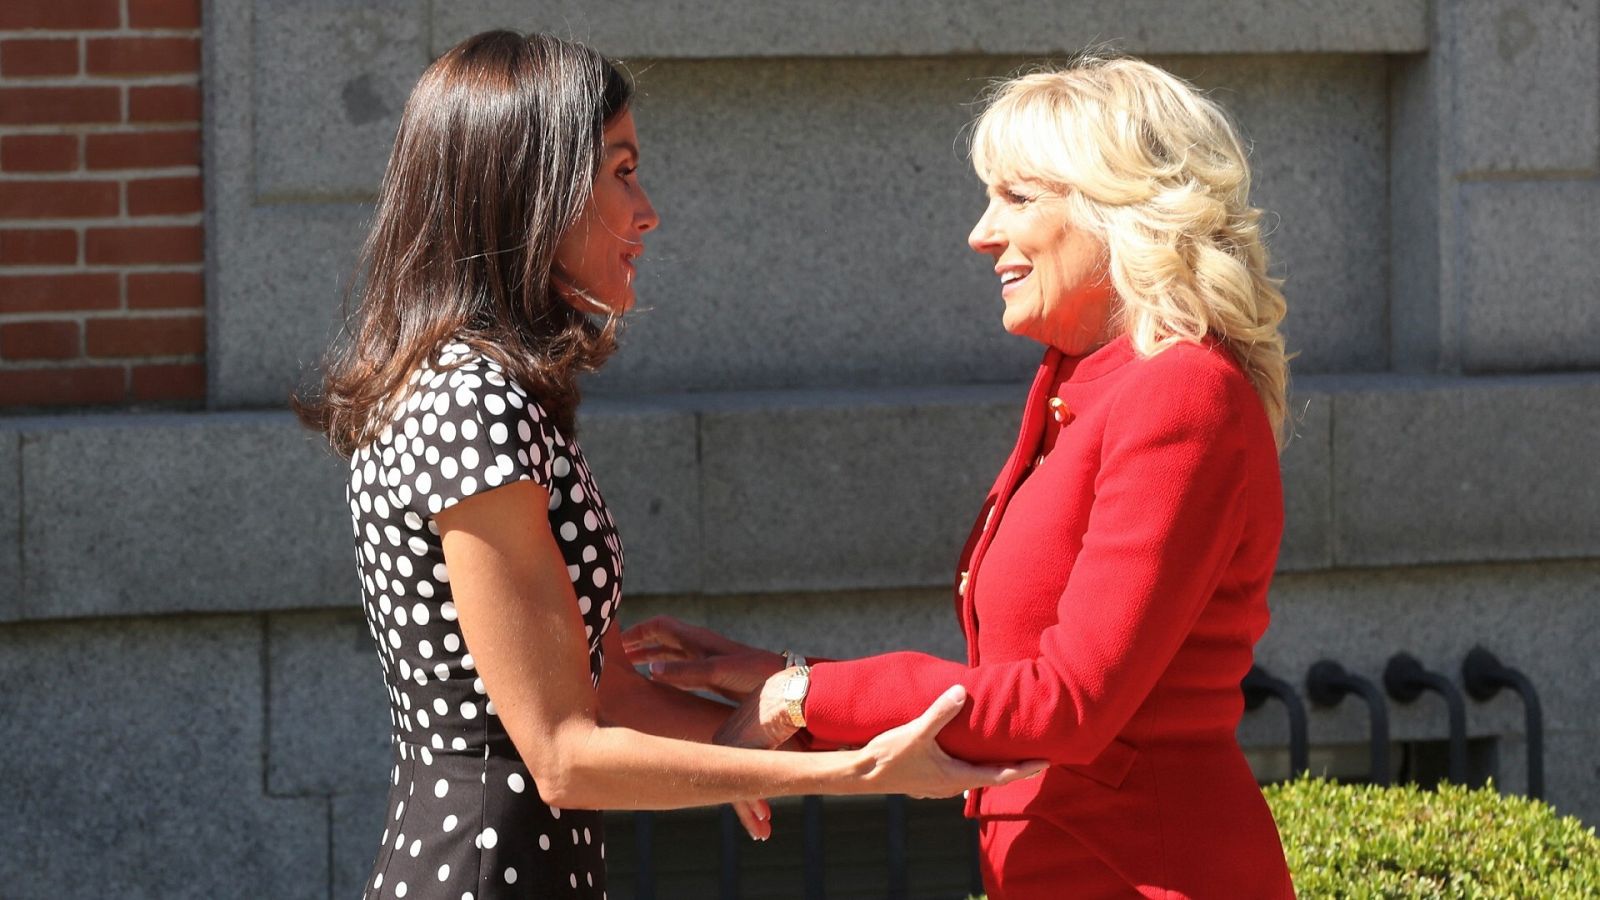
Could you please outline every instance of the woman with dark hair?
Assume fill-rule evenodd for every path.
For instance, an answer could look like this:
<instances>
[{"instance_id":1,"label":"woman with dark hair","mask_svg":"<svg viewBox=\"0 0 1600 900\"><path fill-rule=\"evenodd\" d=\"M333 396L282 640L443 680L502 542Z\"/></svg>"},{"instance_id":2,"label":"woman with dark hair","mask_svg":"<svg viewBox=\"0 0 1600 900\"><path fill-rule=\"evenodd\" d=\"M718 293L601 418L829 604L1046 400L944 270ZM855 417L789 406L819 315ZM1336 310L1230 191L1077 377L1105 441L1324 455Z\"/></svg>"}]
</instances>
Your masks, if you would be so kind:
<instances>
[{"instance_id":1,"label":"woman with dark hair","mask_svg":"<svg viewBox=\"0 0 1600 900\"><path fill-rule=\"evenodd\" d=\"M321 394L295 407L350 463L349 500L366 619L377 646L389 696L395 754L388 814L366 897L604 897L602 808L665 808L733 802L753 838L771 833L764 797L808 793L953 794L969 786L1002 784L1040 767L974 767L943 755L932 738L965 702L959 687L853 752L798 754L706 746L729 707L650 683L628 666L615 625L622 577L622 543L574 435L578 373L593 370L613 351L617 319L633 302L633 266L658 218L638 181L639 143L629 106L631 85L609 61L577 43L500 31L470 37L427 68L406 105L364 253L358 308L345 341L330 357Z\"/></svg>"}]
</instances>

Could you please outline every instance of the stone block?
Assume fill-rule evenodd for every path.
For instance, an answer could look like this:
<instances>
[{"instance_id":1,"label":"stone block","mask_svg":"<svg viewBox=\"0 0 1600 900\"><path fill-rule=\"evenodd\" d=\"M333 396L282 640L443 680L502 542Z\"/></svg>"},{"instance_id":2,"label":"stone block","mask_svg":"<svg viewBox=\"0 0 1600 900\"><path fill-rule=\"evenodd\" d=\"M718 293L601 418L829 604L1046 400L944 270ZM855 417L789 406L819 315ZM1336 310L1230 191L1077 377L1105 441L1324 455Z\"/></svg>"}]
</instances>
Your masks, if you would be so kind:
<instances>
[{"instance_id":1,"label":"stone block","mask_svg":"<svg viewBox=\"0 0 1600 900\"><path fill-rule=\"evenodd\" d=\"M22 590L21 537L22 503L21 431L10 428L0 428L0 597L20 597Z\"/></svg>"},{"instance_id":2,"label":"stone block","mask_svg":"<svg viewBox=\"0 0 1600 900\"><path fill-rule=\"evenodd\" d=\"M1326 569L1332 562L1330 533L1331 515L1331 402L1329 396L1310 390L1298 389L1290 399L1290 410L1295 422L1294 436L1281 455L1280 460L1285 500L1285 528L1277 566L1279 572Z\"/></svg>"},{"instance_id":3,"label":"stone block","mask_svg":"<svg viewBox=\"0 0 1600 900\"><path fill-rule=\"evenodd\" d=\"M7 897L31 900L78 897L210 898L249 895L289 898L327 897L327 804L323 799L268 799L262 794L263 701L261 625L254 617L169 617L164 619L10 625L0 631L0 738L0 765L7 774L0 795L0 877Z\"/></svg>"},{"instance_id":4,"label":"stone block","mask_svg":"<svg viewBox=\"0 0 1600 900\"><path fill-rule=\"evenodd\" d=\"M355 592L342 463L283 412L46 419L22 438L24 591L0 605L0 619L193 611L248 611L351 602Z\"/></svg>"},{"instance_id":5,"label":"stone block","mask_svg":"<svg viewBox=\"0 0 1600 900\"><path fill-rule=\"evenodd\" d=\"M408 94L429 60L427 4L424 0L381 0L374 2L307 0L252 3L253 132L255 190L261 200L308 200L375 195Z\"/></svg>"},{"instance_id":6,"label":"stone block","mask_svg":"<svg viewBox=\"0 0 1600 900\"><path fill-rule=\"evenodd\" d=\"M699 588L700 513L697 421L693 411L659 403L597 399L585 403L580 412L580 442L622 536L625 558L624 582L627 594L688 592Z\"/></svg>"},{"instance_id":7,"label":"stone block","mask_svg":"<svg viewBox=\"0 0 1600 900\"><path fill-rule=\"evenodd\" d=\"M1600 368L1600 254L1595 253L1593 236L1600 230L1600 178L1574 181L1509 181L1473 183L1461 186L1462 226L1462 366L1469 371L1524 371L1544 369Z\"/></svg>"},{"instance_id":8,"label":"stone block","mask_svg":"<svg viewBox=\"0 0 1600 900\"><path fill-rule=\"evenodd\" d=\"M209 235L208 282L209 400L214 408L266 407L284 408L296 387L315 383L321 363L342 318L342 304L356 273L360 245L365 236L369 207L339 203L225 207L218 210L215 235Z\"/></svg>"},{"instance_id":9,"label":"stone block","mask_svg":"<svg viewBox=\"0 0 1600 900\"><path fill-rule=\"evenodd\" d=\"M645 161L644 180L664 222L649 238L638 281L640 302L620 352L597 379L597 389L616 393L1014 381L1028 377L1040 348L1005 334L999 323L1001 305L991 264L965 247L966 235L982 210L982 187L954 145L971 112L968 104L987 78L1010 63L990 60L788 60L663 61L640 73L637 118Z\"/></svg>"},{"instance_id":10,"label":"stone block","mask_svg":"<svg viewBox=\"0 0 1600 900\"><path fill-rule=\"evenodd\" d=\"M620 353L596 381L601 390L617 392L976 383L1026 379L1039 348L1003 333L991 265L965 248L965 237L981 211L980 187L958 145L980 86L1023 63L1022 59L666 61L642 72L638 120L649 168L645 179L665 224L651 237L639 280L641 303ZM1292 311L1287 328L1301 371L1366 371L1385 366L1385 237L1370 225L1385 216L1386 69L1366 57L1160 60L1218 93L1254 140L1258 202L1267 209L1276 271L1287 276Z\"/></svg>"},{"instance_id":11,"label":"stone block","mask_svg":"<svg viewBox=\"0 0 1600 900\"><path fill-rule=\"evenodd\" d=\"M1600 432L1600 378L1590 374L1506 378L1386 379L1333 395L1334 564L1341 566L1411 565L1456 561L1589 557L1600 555L1600 486L1591 445L1593 435Z\"/></svg>"},{"instance_id":12,"label":"stone block","mask_svg":"<svg viewBox=\"0 0 1600 900\"><path fill-rule=\"evenodd\" d=\"M1446 5L1440 22L1452 32L1448 42L1457 61L1453 101L1456 115L1455 164L1458 173L1530 172L1544 170L1594 172L1600 165L1600 104L1596 104L1596 88L1600 81L1600 5L1580 0L1467 0Z\"/></svg>"},{"instance_id":13,"label":"stone block","mask_svg":"<svg viewBox=\"0 0 1600 900\"><path fill-rule=\"evenodd\" d=\"M352 601L352 610L335 612L280 613L268 616L268 708L267 791L276 796L384 792L391 761L390 727L387 700L377 654L363 618Z\"/></svg>"},{"instance_id":14,"label":"stone block","mask_svg":"<svg viewBox=\"0 0 1600 900\"><path fill-rule=\"evenodd\" d=\"M386 813L387 793L380 790L337 795L329 799L332 806L332 848L330 854L333 870L330 896L351 898L360 896L374 864L384 826L384 817Z\"/></svg>"},{"instance_id":15,"label":"stone block","mask_svg":"<svg viewBox=\"0 0 1600 900\"><path fill-rule=\"evenodd\" d=\"M1600 731L1591 729L1554 731L1546 735L1546 762L1547 798L1561 814L1576 816L1591 828L1600 827L1600 766L1596 766L1594 749L1600 742Z\"/></svg>"},{"instance_id":16,"label":"stone block","mask_svg":"<svg viewBox=\"0 0 1600 900\"><path fill-rule=\"evenodd\" d=\"M1181 16L1165 0L1133 0L1118 4L1032 0L921 3L904 0L866 4L810 4L802 12L776 0L745 2L730 0L683 5L630 3L625 13L575 0L470 0L433 4L433 47L436 55L476 31L499 26L544 30L584 40L612 55L652 57L837 56L908 56L994 54L1044 54L1069 52L1095 41L1112 41L1138 53L1414 52L1427 48L1426 5L1422 0L1343 0L1321 3L1256 0L1200 0L1185 5Z\"/></svg>"},{"instance_id":17,"label":"stone block","mask_svg":"<svg viewBox=\"0 0 1600 900\"><path fill-rule=\"evenodd\" d=\"M951 581L961 546L984 495L1014 441L1023 392L1013 386L853 392L798 392L738 395L738 405L706 409L701 418L703 590L714 593L880 588L945 585Z\"/></svg>"},{"instance_id":18,"label":"stone block","mask_svg":"<svg viewBox=\"0 0 1600 900\"><path fill-rule=\"evenodd\" d=\"M1204 88L1233 115L1249 144L1253 179L1252 203L1266 211L1263 226L1271 256L1271 271L1282 279L1289 310L1284 326L1296 374L1377 371L1387 368L1386 291L1389 264L1385 230L1378 226L1389 216L1386 172L1388 165L1388 67L1383 58L1370 55L1284 58L1175 58L1154 60Z\"/></svg>"}]
</instances>

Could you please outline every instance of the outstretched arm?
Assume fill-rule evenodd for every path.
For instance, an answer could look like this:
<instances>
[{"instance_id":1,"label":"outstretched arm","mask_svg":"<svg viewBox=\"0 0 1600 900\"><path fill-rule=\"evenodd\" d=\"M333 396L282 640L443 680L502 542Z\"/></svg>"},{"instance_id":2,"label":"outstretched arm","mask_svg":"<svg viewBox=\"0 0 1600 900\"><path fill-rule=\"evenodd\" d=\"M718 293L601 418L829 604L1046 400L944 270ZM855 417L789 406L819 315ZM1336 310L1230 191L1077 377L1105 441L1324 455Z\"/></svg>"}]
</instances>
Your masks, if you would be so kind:
<instances>
[{"instance_id":1,"label":"outstretched arm","mask_svg":"<svg viewBox=\"0 0 1600 900\"><path fill-rule=\"evenodd\" d=\"M601 722L599 697L589 681L586 640L576 601L555 536L544 526L549 494L533 481L520 481L464 499L437 516L462 633L503 723L546 803L574 808L659 809L712 804L746 798L800 794L898 792L932 796L952 794L967 787L1006 782L1038 768L969 766L940 753L932 738L965 699L964 691L949 691L906 727L888 731L862 750L820 754L771 753L689 743Z\"/></svg>"},{"instance_id":2,"label":"outstretched arm","mask_svg":"<svg viewBox=\"0 0 1600 900\"><path fill-rule=\"evenodd\" d=\"M961 758L979 760L1021 756L1046 758L1058 763L1089 763L1120 732L1168 667L1216 590L1239 544L1247 518L1248 442L1259 437L1248 431L1242 410L1257 402L1247 383L1207 368L1173 366L1167 380L1125 392L1111 412L1116 424L1107 431L1084 540L1056 609L1057 621L1042 632L1034 658L969 667L919 653L896 653L814 666L805 711L809 730L824 741L858 745L880 725L915 708L952 681L967 686L973 701L938 738L944 749ZM764 734L739 744L754 745L782 736L781 674L754 701Z\"/></svg>"}]
</instances>

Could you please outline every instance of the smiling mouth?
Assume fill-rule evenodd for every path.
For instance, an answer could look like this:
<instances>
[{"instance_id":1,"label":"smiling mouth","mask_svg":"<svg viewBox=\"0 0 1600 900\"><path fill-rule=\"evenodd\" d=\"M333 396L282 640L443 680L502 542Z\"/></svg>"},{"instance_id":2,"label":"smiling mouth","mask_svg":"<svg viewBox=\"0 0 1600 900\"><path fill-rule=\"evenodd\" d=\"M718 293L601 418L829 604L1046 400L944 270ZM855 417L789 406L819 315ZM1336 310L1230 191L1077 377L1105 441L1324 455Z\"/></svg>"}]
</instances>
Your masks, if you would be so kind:
<instances>
[{"instance_id":1,"label":"smiling mouth","mask_svg":"<svg viewBox=\"0 0 1600 900\"><path fill-rule=\"evenodd\" d=\"M1000 278L1003 296L1010 294L1017 286L1028 279L1032 273L1032 269L1010 269L1000 273Z\"/></svg>"}]
</instances>

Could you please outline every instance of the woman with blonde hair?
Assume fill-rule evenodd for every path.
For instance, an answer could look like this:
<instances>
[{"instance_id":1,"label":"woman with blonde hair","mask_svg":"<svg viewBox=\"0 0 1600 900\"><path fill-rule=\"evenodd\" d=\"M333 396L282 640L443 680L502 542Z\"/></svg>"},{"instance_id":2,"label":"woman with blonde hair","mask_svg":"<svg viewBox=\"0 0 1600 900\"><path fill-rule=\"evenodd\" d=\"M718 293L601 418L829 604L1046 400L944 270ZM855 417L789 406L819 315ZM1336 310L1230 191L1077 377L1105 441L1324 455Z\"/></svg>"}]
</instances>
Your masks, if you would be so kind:
<instances>
[{"instance_id":1,"label":"woman with blonde hair","mask_svg":"<svg viewBox=\"0 0 1600 900\"><path fill-rule=\"evenodd\" d=\"M1024 408L1021 434L982 507L960 558L954 601L969 651L964 665L909 651L785 668L778 658L669 619L650 620L625 636L624 645L662 681L747 695L720 738L744 746L773 746L800 730L817 745L854 745L909 715L952 684L964 684L972 701L937 738L950 753L970 760L1042 757L1053 763L1041 779L972 791L966 809L980 824L985 882L992 900L1031 898L1289 898L1293 892L1275 825L1234 735L1243 708L1239 685L1268 622L1267 596L1284 521L1277 453L1285 433L1286 354L1278 328L1286 307L1267 266L1244 146L1221 108L1182 80L1137 59L1086 56L1058 69L1020 76L998 87L976 125L971 157L988 193L988 206L968 238L972 249L994 261L1006 330L1047 347Z\"/></svg>"}]
</instances>

